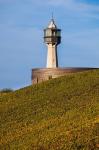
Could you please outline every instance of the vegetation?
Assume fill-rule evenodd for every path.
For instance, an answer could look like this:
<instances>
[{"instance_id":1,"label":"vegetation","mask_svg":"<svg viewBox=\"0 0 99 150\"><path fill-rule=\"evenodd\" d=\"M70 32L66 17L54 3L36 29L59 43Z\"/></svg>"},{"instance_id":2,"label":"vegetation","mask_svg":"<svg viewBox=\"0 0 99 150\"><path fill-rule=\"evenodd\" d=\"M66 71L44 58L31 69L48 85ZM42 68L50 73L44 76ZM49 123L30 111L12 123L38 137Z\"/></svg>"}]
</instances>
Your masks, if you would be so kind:
<instances>
[{"instance_id":1,"label":"vegetation","mask_svg":"<svg viewBox=\"0 0 99 150\"><path fill-rule=\"evenodd\" d=\"M0 91L0 96L4 95L5 94L13 92L13 90L9 88L5 88L1 90Z\"/></svg>"},{"instance_id":2,"label":"vegetation","mask_svg":"<svg viewBox=\"0 0 99 150\"><path fill-rule=\"evenodd\" d=\"M87 72L72 74L62 77L58 79L53 79L46 82L40 84L27 87L8 94L0 97L0 138L1 136L0 145L0 150L98 150L99 148L99 105L99 70L93 70Z\"/></svg>"}]
</instances>

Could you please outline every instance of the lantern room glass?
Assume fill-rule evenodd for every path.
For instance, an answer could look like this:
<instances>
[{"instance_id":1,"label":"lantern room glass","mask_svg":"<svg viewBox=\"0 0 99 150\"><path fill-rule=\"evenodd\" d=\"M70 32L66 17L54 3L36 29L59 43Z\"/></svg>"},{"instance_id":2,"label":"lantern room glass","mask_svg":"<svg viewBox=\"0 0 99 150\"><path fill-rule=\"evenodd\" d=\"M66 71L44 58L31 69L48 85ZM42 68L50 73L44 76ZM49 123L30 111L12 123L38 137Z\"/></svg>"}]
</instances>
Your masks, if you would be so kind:
<instances>
[{"instance_id":1,"label":"lantern room glass","mask_svg":"<svg viewBox=\"0 0 99 150\"><path fill-rule=\"evenodd\" d=\"M57 30L57 36L60 37L61 37L61 30Z\"/></svg>"},{"instance_id":2,"label":"lantern room glass","mask_svg":"<svg viewBox=\"0 0 99 150\"><path fill-rule=\"evenodd\" d=\"M51 29L46 29L45 32L45 37L53 36L52 35L52 33Z\"/></svg>"},{"instance_id":3,"label":"lantern room glass","mask_svg":"<svg viewBox=\"0 0 99 150\"><path fill-rule=\"evenodd\" d=\"M49 37L53 36L56 37L54 36L58 37L61 37L61 30L57 30L49 29L45 29L44 31L44 35L45 37Z\"/></svg>"}]
</instances>

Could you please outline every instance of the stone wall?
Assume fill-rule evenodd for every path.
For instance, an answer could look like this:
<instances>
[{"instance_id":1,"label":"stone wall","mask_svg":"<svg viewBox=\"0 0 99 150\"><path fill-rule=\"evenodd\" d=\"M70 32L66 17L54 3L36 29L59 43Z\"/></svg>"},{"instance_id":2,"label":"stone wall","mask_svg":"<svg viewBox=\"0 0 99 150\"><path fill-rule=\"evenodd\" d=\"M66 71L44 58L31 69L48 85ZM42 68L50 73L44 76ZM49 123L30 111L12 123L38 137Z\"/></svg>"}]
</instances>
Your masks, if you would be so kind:
<instances>
[{"instance_id":1,"label":"stone wall","mask_svg":"<svg viewBox=\"0 0 99 150\"><path fill-rule=\"evenodd\" d=\"M40 83L44 81L49 80L53 78L57 78L61 76L67 75L69 73L74 73L79 72L86 71L94 69L97 69L95 68L47 68L43 69L32 69L32 84L35 84Z\"/></svg>"}]
</instances>

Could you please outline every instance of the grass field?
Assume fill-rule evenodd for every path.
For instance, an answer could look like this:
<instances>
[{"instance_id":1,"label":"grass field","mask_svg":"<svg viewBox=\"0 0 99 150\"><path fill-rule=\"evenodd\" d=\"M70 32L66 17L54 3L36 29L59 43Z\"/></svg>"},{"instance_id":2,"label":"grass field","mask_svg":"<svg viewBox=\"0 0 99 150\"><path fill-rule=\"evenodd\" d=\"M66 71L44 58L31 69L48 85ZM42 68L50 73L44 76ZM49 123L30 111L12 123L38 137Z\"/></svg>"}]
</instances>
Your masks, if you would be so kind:
<instances>
[{"instance_id":1,"label":"grass field","mask_svg":"<svg viewBox=\"0 0 99 150\"><path fill-rule=\"evenodd\" d=\"M31 86L9 93L5 95L0 94L0 150L60 150L99 150L99 70L91 70L93 71L88 71L80 73L71 74L57 79L53 79L49 81L36 85Z\"/></svg>"}]
</instances>

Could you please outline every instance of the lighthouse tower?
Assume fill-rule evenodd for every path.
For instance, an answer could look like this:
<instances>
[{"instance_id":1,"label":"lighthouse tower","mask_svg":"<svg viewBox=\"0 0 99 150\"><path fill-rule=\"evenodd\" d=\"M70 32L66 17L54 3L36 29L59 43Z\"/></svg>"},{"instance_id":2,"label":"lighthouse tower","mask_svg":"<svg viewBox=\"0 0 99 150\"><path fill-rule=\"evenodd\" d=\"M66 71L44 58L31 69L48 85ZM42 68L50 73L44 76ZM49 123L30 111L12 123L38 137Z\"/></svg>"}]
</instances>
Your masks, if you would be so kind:
<instances>
[{"instance_id":1,"label":"lighthouse tower","mask_svg":"<svg viewBox=\"0 0 99 150\"><path fill-rule=\"evenodd\" d=\"M52 18L47 28L45 29L44 30L44 41L47 45L48 49L47 56L47 68L57 68L58 66L58 62L57 47L59 43L60 45L61 41L61 30L57 28L56 24L55 23L53 18Z\"/></svg>"}]
</instances>

